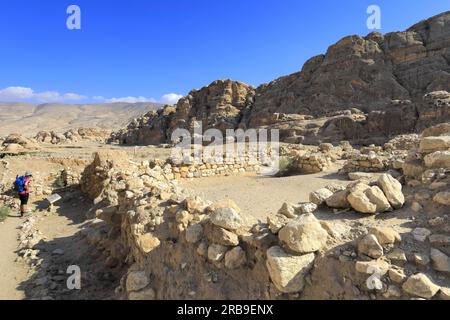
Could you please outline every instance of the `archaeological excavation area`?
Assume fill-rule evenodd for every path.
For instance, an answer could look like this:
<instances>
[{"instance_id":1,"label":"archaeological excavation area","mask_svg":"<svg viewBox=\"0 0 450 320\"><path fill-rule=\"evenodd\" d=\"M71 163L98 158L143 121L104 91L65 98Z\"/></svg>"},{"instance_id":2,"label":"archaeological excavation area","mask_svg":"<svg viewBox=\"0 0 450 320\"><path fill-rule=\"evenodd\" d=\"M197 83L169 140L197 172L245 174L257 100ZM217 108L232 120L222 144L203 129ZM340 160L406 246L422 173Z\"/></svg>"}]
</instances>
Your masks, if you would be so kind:
<instances>
[{"instance_id":1,"label":"archaeological excavation area","mask_svg":"<svg viewBox=\"0 0 450 320\"><path fill-rule=\"evenodd\" d=\"M67 128L18 127L17 131L0 132L0 241L3 245L0 257L0 299L55 300L450 300L450 12L445 12L415 25L404 31L385 34L373 32L365 36L348 36L329 47L325 53L309 59L300 71L257 87L231 80L218 80L205 87L193 90L174 105L139 105L139 110L123 104L104 106L108 114L87 116L89 127L73 128L73 118ZM279 134L277 158L255 156L250 149L242 154L214 156L213 161L175 162L171 156L176 143L171 138L179 128L197 137L196 129L201 125L204 129L231 130L276 130ZM13 186L17 174L31 170L33 175L29 215L18 217L19 205ZM262 174L277 162L279 169L274 175ZM225 141L226 145L237 144L233 137ZM51 204L48 198L56 195L61 198ZM51 117L61 109L51 108ZM39 124L53 121L39 118Z\"/></svg>"}]
</instances>

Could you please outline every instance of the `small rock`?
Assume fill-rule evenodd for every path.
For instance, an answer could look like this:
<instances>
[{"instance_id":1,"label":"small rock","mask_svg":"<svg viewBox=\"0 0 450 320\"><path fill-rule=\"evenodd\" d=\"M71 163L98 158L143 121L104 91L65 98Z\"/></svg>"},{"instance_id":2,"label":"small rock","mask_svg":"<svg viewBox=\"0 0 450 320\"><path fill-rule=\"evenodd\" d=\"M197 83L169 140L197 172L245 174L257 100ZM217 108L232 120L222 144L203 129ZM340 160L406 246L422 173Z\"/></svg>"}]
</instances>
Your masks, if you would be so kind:
<instances>
[{"instance_id":1,"label":"small rock","mask_svg":"<svg viewBox=\"0 0 450 320\"><path fill-rule=\"evenodd\" d=\"M413 257L416 264L417 264L424 267L428 265L430 263L430 259L427 255L416 253L415 253Z\"/></svg>"},{"instance_id":2,"label":"small rock","mask_svg":"<svg viewBox=\"0 0 450 320\"><path fill-rule=\"evenodd\" d=\"M51 253L54 255L64 255L65 251L62 249L56 249Z\"/></svg>"},{"instance_id":3,"label":"small rock","mask_svg":"<svg viewBox=\"0 0 450 320\"><path fill-rule=\"evenodd\" d=\"M298 208L299 208L300 212L304 214L307 214L315 212L318 208L318 206L316 204L312 203L304 203L300 204Z\"/></svg>"},{"instance_id":4,"label":"small rock","mask_svg":"<svg viewBox=\"0 0 450 320\"><path fill-rule=\"evenodd\" d=\"M337 192L327 199L326 202L327 206L331 208L342 209L346 209L351 208L351 206L347 199L349 192L350 191L344 190Z\"/></svg>"},{"instance_id":5,"label":"small rock","mask_svg":"<svg viewBox=\"0 0 450 320\"><path fill-rule=\"evenodd\" d=\"M432 282L428 276L422 273L420 273L410 277L403 285L402 287L405 292L411 295L426 299L430 299L434 297L440 289L440 287L436 285Z\"/></svg>"},{"instance_id":6,"label":"small rock","mask_svg":"<svg viewBox=\"0 0 450 320\"><path fill-rule=\"evenodd\" d=\"M283 228L289 221L289 217L288 219L286 216L278 214L274 215L269 215L267 218L267 222L269 226L270 231L274 234L278 234L279 230Z\"/></svg>"},{"instance_id":7,"label":"small rock","mask_svg":"<svg viewBox=\"0 0 450 320\"><path fill-rule=\"evenodd\" d=\"M387 299L394 298L399 298L402 296L402 292L401 289L394 285L389 285L388 289L387 290L383 295L383 297Z\"/></svg>"},{"instance_id":8,"label":"small rock","mask_svg":"<svg viewBox=\"0 0 450 320\"><path fill-rule=\"evenodd\" d=\"M151 234L152 233L146 233L148 234L140 235L137 237L137 241L140 248L145 254L149 253L159 246L160 244L160 240L156 237Z\"/></svg>"},{"instance_id":9,"label":"small rock","mask_svg":"<svg viewBox=\"0 0 450 320\"><path fill-rule=\"evenodd\" d=\"M414 201L411 205L411 209L415 212L420 212L424 209L423 208L417 201Z\"/></svg>"},{"instance_id":10,"label":"small rock","mask_svg":"<svg viewBox=\"0 0 450 320\"><path fill-rule=\"evenodd\" d=\"M360 172L352 172L348 173L349 180L356 181L362 179L371 180L374 176L374 175L370 173Z\"/></svg>"},{"instance_id":11,"label":"small rock","mask_svg":"<svg viewBox=\"0 0 450 320\"><path fill-rule=\"evenodd\" d=\"M203 229L202 225L198 224L193 224L186 229L186 241L189 243L195 244L201 240L203 236Z\"/></svg>"},{"instance_id":12,"label":"small rock","mask_svg":"<svg viewBox=\"0 0 450 320\"><path fill-rule=\"evenodd\" d=\"M151 288L149 288L136 292L130 292L128 296L129 300L134 301L146 301L155 300L156 298L156 294L155 290Z\"/></svg>"},{"instance_id":13,"label":"small rock","mask_svg":"<svg viewBox=\"0 0 450 320\"><path fill-rule=\"evenodd\" d=\"M323 188L316 191L310 193L309 199L310 201L311 202L319 206L323 204L329 197L333 196L333 192L326 188Z\"/></svg>"},{"instance_id":14,"label":"small rock","mask_svg":"<svg viewBox=\"0 0 450 320\"><path fill-rule=\"evenodd\" d=\"M321 249L326 245L328 234L323 228L318 220L311 214L306 214L301 216L297 219L290 222L283 228L279 232L279 239L287 245L292 250L299 253L309 253L317 251Z\"/></svg>"},{"instance_id":15,"label":"small rock","mask_svg":"<svg viewBox=\"0 0 450 320\"><path fill-rule=\"evenodd\" d=\"M232 208L217 208L213 213L210 218L212 223L227 230L234 231L239 229L243 226L244 222L238 212Z\"/></svg>"},{"instance_id":16,"label":"small rock","mask_svg":"<svg viewBox=\"0 0 450 320\"><path fill-rule=\"evenodd\" d=\"M379 242L377 238L377 237L372 234L370 234L366 236L358 243L358 250L359 254L362 254L370 257L374 259L377 259L381 257L384 253L383 248Z\"/></svg>"},{"instance_id":17,"label":"small rock","mask_svg":"<svg viewBox=\"0 0 450 320\"><path fill-rule=\"evenodd\" d=\"M389 272L390 267L389 263L381 259L377 259L379 260L365 261L357 261L355 265L356 271L360 273L371 274L373 274L374 270L375 270L379 271L377 272L382 276Z\"/></svg>"},{"instance_id":18,"label":"small rock","mask_svg":"<svg viewBox=\"0 0 450 320\"><path fill-rule=\"evenodd\" d=\"M412 233L414 238L416 241L425 242L430 235L431 235L431 231L425 228L415 228Z\"/></svg>"},{"instance_id":19,"label":"small rock","mask_svg":"<svg viewBox=\"0 0 450 320\"><path fill-rule=\"evenodd\" d=\"M380 213L388 211L392 209L392 208L388 200L381 189L377 186L373 186L368 188L365 192L366 196L369 198L370 202L376 205L376 212Z\"/></svg>"},{"instance_id":20,"label":"small rock","mask_svg":"<svg viewBox=\"0 0 450 320\"><path fill-rule=\"evenodd\" d=\"M203 257L207 255L208 251L208 244L205 242L201 242L198 246L196 251L197 251L198 254Z\"/></svg>"},{"instance_id":21,"label":"small rock","mask_svg":"<svg viewBox=\"0 0 450 320\"><path fill-rule=\"evenodd\" d=\"M442 272L450 272L450 259L447 255L436 249L432 248L430 256L432 263L433 268L437 271Z\"/></svg>"},{"instance_id":22,"label":"small rock","mask_svg":"<svg viewBox=\"0 0 450 320\"><path fill-rule=\"evenodd\" d=\"M450 236L448 236L441 234L434 234L429 237L430 244L432 245L439 246L449 246L450 244Z\"/></svg>"},{"instance_id":23,"label":"small rock","mask_svg":"<svg viewBox=\"0 0 450 320\"><path fill-rule=\"evenodd\" d=\"M312 253L301 256L297 256L286 253L282 248L276 246L271 248L267 252L267 267L271 279L277 289L284 293L293 293L302 291L305 284L305 277L311 269L316 255Z\"/></svg>"},{"instance_id":24,"label":"small rock","mask_svg":"<svg viewBox=\"0 0 450 320\"><path fill-rule=\"evenodd\" d=\"M138 291L144 288L149 284L149 280L144 271L133 271L128 274L126 281L126 288L128 292L133 291Z\"/></svg>"},{"instance_id":25,"label":"small rock","mask_svg":"<svg viewBox=\"0 0 450 320\"><path fill-rule=\"evenodd\" d=\"M403 250L396 248L398 249L395 249L390 253L387 255L388 260L389 258L393 264L399 265L403 265L408 262L405 252Z\"/></svg>"},{"instance_id":26,"label":"small rock","mask_svg":"<svg viewBox=\"0 0 450 320\"><path fill-rule=\"evenodd\" d=\"M433 201L441 205L450 206L450 192L441 192L437 194L436 195L433 199Z\"/></svg>"},{"instance_id":27,"label":"small rock","mask_svg":"<svg viewBox=\"0 0 450 320\"><path fill-rule=\"evenodd\" d=\"M239 239L237 235L232 232L225 229L217 226L211 223L207 223L204 227L204 233L207 239L212 243L221 244L219 245L228 246L235 246L239 245Z\"/></svg>"},{"instance_id":28,"label":"small rock","mask_svg":"<svg viewBox=\"0 0 450 320\"><path fill-rule=\"evenodd\" d=\"M350 192L347 198L348 201L354 210L355 209L357 212L369 214L374 214L377 212L377 208L376 204L372 203L366 193L366 192L370 187L362 183L358 183L350 188Z\"/></svg>"},{"instance_id":29,"label":"small rock","mask_svg":"<svg viewBox=\"0 0 450 320\"><path fill-rule=\"evenodd\" d=\"M228 250L227 247L217 244L213 244L208 247L208 260L212 262L220 262L224 258L227 251Z\"/></svg>"},{"instance_id":30,"label":"small rock","mask_svg":"<svg viewBox=\"0 0 450 320\"><path fill-rule=\"evenodd\" d=\"M241 267L245 264L247 260L245 251L240 247L238 246L229 251L225 254L225 267L229 269L236 269Z\"/></svg>"},{"instance_id":31,"label":"small rock","mask_svg":"<svg viewBox=\"0 0 450 320\"><path fill-rule=\"evenodd\" d=\"M402 208L405 202L405 198L402 191L402 186L400 182L388 174L383 174L378 180L377 184L378 184L384 193L386 197L392 206L396 209Z\"/></svg>"},{"instance_id":32,"label":"small rock","mask_svg":"<svg viewBox=\"0 0 450 320\"><path fill-rule=\"evenodd\" d=\"M439 295L440 299L445 300L450 300L450 288L445 287L441 287L440 290Z\"/></svg>"},{"instance_id":33,"label":"small rock","mask_svg":"<svg viewBox=\"0 0 450 320\"><path fill-rule=\"evenodd\" d=\"M389 227L374 227L369 229L369 234L371 234L375 235L381 245L384 245L393 244L397 242L401 242L401 237L399 233L393 229Z\"/></svg>"},{"instance_id":34,"label":"small rock","mask_svg":"<svg viewBox=\"0 0 450 320\"><path fill-rule=\"evenodd\" d=\"M297 216L297 210L293 204L288 203L284 203L278 212L279 215L282 215L288 218L296 218Z\"/></svg>"},{"instance_id":35,"label":"small rock","mask_svg":"<svg viewBox=\"0 0 450 320\"><path fill-rule=\"evenodd\" d=\"M407 277L403 269L395 268L391 268L389 271L389 278L394 282L398 284L400 284L404 282L407 278Z\"/></svg>"}]
</instances>

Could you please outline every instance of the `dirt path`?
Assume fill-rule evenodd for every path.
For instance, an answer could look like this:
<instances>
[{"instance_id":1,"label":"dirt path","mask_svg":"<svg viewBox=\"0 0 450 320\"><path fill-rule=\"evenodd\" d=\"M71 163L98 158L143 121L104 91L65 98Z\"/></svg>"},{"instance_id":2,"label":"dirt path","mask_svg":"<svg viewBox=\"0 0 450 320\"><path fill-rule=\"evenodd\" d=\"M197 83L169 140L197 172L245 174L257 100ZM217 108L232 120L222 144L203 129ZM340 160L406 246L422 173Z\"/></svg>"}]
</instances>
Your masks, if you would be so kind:
<instances>
[{"instance_id":1,"label":"dirt path","mask_svg":"<svg viewBox=\"0 0 450 320\"><path fill-rule=\"evenodd\" d=\"M205 199L212 201L216 201L228 198L233 200L246 213L253 216L258 219L264 220L270 214L276 213L280 209L284 202L290 202L295 204L309 201L309 193L330 184L340 184L345 185L349 183L343 177L337 174L337 168L333 168L328 171L309 175L300 175L280 178L272 177L264 177L253 174L223 177L211 177L203 179L196 179L189 181L183 181L182 186L190 190L195 194Z\"/></svg>"},{"instance_id":2,"label":"dirt path","mask_svg":"<svg viewBox=\"0 0 450 320\"><path fill-rule=\"evenodd\" d=\"M0 242L1 246L0 257L0 300L22 300L25 296L23 290L19 289L19 284L27 278L28 268L23 264L16 262L17 257L16 253L18 242L17 243L18 227L22 221L20 218L13 217L9 217L5 222L0 224Z\"/></svg>"},{"instance_id":3,"label":"dirt path","mask_svg":"<svg viewBox=\"0 0 450 320\"><path fill-rule=\"evenodd\" d=\"M106 265L106 259L105 252L92 245L87 241L86 234L82 232L86 223L86 214L92 202L85 198L78 188L70 189L57 191L63 197L51 213L44 210L37 211L33 214L40 217L34 227L42 234L43 239L33 248L38 251L37 255L41 262L38 267L33 268L29 278L24 280L19 286L24 289L26 299L79 300L94 300L115 299L114 289L118 286L122 274L121 265ZM81 289L70 289L67 285L67 281L71 275L69 267L77 266L81 273Z\"/></svg>"}]
</instances>

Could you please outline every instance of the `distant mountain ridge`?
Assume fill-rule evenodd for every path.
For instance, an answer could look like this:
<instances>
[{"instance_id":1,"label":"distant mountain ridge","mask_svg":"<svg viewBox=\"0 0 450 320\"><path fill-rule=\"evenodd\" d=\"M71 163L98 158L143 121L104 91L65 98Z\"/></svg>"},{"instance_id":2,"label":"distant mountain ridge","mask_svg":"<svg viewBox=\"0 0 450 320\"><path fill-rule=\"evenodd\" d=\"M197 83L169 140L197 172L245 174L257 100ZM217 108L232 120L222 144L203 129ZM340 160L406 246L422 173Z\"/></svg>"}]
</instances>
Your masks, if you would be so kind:
<instances>
[{"instance_id":1,"label":"distant mountain ridge","mask_svg":"<svg viewBox=\"0 0 450 320\"><path fill-rule=\"evenodd\" d=\"M133 119L151 111L160 109L163 105L155 103L121 103L99 104L64 104L52 103L40 104L9 102L0 102L0 135L6 135L12 133L19 133L30 136L42 130L61 132L82 127L90 127L114 130L123 127Z\"/></svg>"}]
</instances>

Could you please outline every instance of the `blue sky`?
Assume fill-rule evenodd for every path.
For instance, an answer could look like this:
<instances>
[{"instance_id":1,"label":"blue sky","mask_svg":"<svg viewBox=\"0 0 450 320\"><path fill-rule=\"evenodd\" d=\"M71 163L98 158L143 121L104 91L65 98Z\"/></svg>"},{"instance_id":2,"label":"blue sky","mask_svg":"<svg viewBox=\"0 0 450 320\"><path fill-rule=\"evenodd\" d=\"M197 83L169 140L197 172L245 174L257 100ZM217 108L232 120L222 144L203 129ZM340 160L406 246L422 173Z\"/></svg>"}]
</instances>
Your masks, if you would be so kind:
<instances>
[{"instance_id":1,"label":"blue sky","mask_svg":"<svg viewBox=\"0 0 450 320\"><path fill-rule=\"evenodd\" d=\"M380 5L382 16L382 32L400 31L423 19L450 9L450 0L415 1L411 0L354 0L336 1L332 0L314 1L286 0L120 0L0 0L0 100L33 101L98 102L124 100L130 101L147 100L170 102L194 88L199 88L217 79L229 78L242 81L256 86L299 70L308 58L326 51L329 45L349 34L368 35L366 8L372 4ZM81 30L68 30L66 26L67 7L74 4L81 8Z\"/></svg>"}]
</instances>

